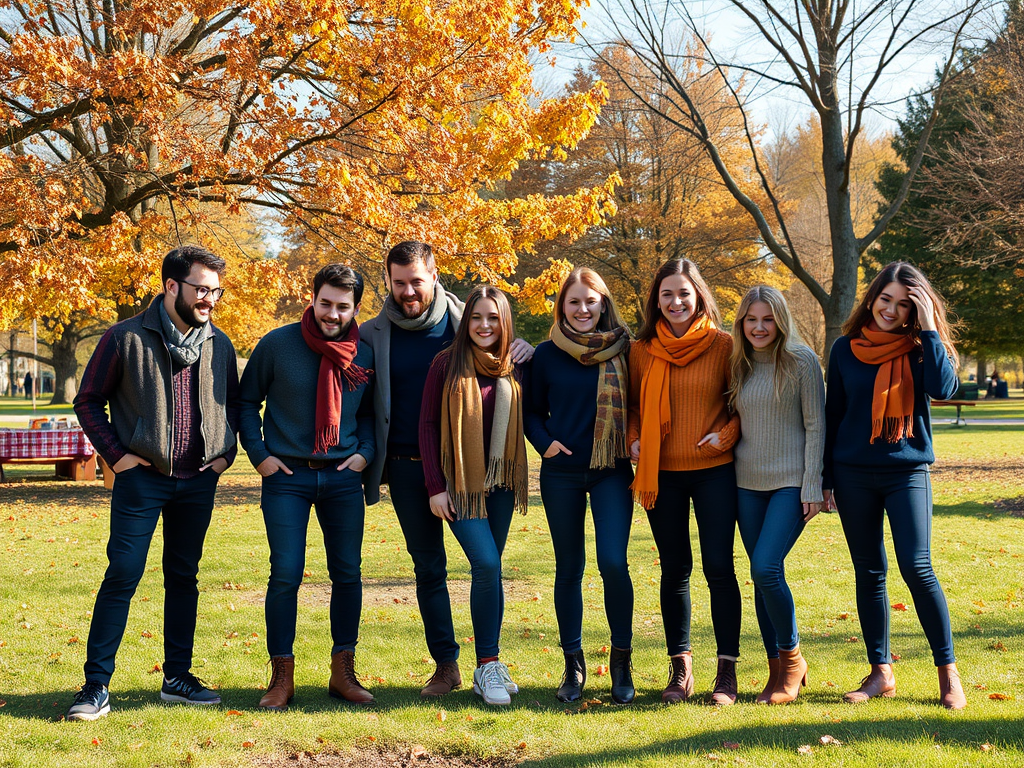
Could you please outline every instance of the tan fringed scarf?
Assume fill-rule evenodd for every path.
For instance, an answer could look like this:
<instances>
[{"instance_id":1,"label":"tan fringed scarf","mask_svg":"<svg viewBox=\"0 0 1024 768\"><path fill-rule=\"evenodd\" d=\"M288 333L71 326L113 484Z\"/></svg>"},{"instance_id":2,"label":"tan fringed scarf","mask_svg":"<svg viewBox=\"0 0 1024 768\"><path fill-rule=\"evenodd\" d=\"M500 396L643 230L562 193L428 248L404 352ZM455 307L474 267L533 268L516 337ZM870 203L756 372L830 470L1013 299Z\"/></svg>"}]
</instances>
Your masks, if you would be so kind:
<instances>
[{"instance_id":1,"label":"tan fringed scarf","mask_svg":"<svg viewBox=\"0 0 1024 768\"><path fill-rule=\"evenodd\" d=\"M594 438L590 468L600 469L614 466L617 458L628 458L625 429L628 386L624 352L628 348L629 337L624 326L605 332L580 333L564 321L553 325L549 335L555 345L584 365L600 365L597 390L597 413L594 428Z\"/></svg>"},{"instance_id":2,"label":"tan fringed scarf","mask_svg":"<svg viewBox=\"0 0 1024 768\"><path fill-rule=\"evenodd\" d=\"M704 315L694 321L683 337L675 338L666 320L659 319L656 326L656 335L649 343L648 350L651 356L650 366L642 378L640 400L641 423L640 428L640 456L634 481L631 487L637 502L646 509L653 508L658 492L661 443L669 432L671 420L670 391L670 366L685 366L711 348L717 335L717 329L713 321Z\"/></svg>"},{"instance_id":3,"label":"tan fringed scarf","mask_svg":"<svg viewBox=\"0 0 1024 768\"><path fill-rule=\"evenodd\" d=\"M504 361L472 344L464 360L449 359L449 365L460 365L460 377L456 387L448 389L442 399L441 426L441 448L442 468L448 483L449 498L456 510L458 519L487 518L485 499L488 491L495 487L511 488L514 493L516 506L524 515L527 511L528 497L527 460L523 424L521 387L514 377L511 357ZM477 378L478 374L496 379L495 406L490 443L490 460L485 462L482 397Z\"/></svg>"},{"instance_id":4,"label":"tan fringed scarf","mask_svg":"<svg viewBox=\"0 0 1024 768\"><path fill-rule=\"evenodd\" d=\"M871 443L881 439L889 443L896 443L905 438L913 437L914 385L909 353L915 348L915 342L908 332L896 333L884 332L866 325L861 331L862 337L851 340L851 350L857 359L867 364L878 365L873 391Z\"/></svg>"}]
</instances>

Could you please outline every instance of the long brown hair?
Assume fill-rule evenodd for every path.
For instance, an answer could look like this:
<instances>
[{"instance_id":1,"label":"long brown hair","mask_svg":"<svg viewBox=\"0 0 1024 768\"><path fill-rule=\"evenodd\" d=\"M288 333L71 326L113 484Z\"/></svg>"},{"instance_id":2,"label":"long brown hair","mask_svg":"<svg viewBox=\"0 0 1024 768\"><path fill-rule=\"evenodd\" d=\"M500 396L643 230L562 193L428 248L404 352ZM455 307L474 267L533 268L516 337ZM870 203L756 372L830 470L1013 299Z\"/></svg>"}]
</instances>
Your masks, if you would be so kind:
<instances>
[{"instance_id":1,"label":"long brown hair","mask_svg":"<svg viewBox=\"0 0 1024 768\"><path fill-rule=\"evenodd\" d=\"M771 309L777 331L777 339L771 350L772 358L775 366L774 379L774 394L777 400L781 399L787 386L796 382L799 375L797 358L793 348L806 346L800 337L794 323L785 298L780 291L770 286L758 285L749 289L738 307L732 329L733 347L730 361L731 369L731 387L729 391L729 405L733 406L740 390L752 371L752 346L744 333L744 320L754 303L763 302Z\"/></svg>"},{"instance_id":2,"label":"long brown hair","mask_svg":"<svg viewBox=\"0 0 1024 768\"><path fill-rule=\"evenodd\" d=\"M512 342L515 336L513 318L510 303L507 297L500 289L488 284L481 284L473 288L467 297L463 312L463 316L448 352L449 356L449 364L445 383L446 389L450 390L455 387L461 377L461 361L465 359L470 347L474 343L469 336L469 320L478 302L483 299L490 299L494 301L498 311L501 336L494 354L502 360L507 360Z\"/></svg>"},{"instance_id":3,"label":"long brown hair","mask_svg":"<svg viewBox=\"0 0 1024 768\"><path fill-rule=\"evenodd\" d=\"M601 316L594 328L599 331L610 331L620 327L626 328L628 334L629 328L622 319L616 304L605 282L598 272L588 267L582 266L574 268L562 283L555 302L553 311L555 324L559 324L565 319L564 306L565 297L569 289L577 283L582 283L602 296L604 301Z\"/></svg>"},{"instance_id":4,"label":"long brown hair","mask_svg":"<svg viewBox=\"0 0 1024 768\"><path fill-rule=\"evenodd\" d=\"M721 326L721 316L712 292L702 277L696 264L690 260L685 258L666 261L658 270L649 288L643 312L643 323L636 339L642 341L651 341L656 335L656 325L662 315L659 302L660 285L664 279L672 275L681 274L693 284L697 295L697 318L705 316L712 320L716 326Z\"/></svg>"},{"instance_id":5,"label":"long brown hair","mask_svg":"<svg viewBox=\"0 0 1024 768\"><path fill-rule=\"evenodd\" d=\"M842 328L843 335L857 338L861 333L862 329L872 321L872 307L881 292L891 283L896 282L908 288L921 288L929 297L934 304L936 329L943 344L955 367L959 365L959 357L955 347L955 330L952 323L948 318L944 300L919 269L909 263L898 261L887 265L874 279ZM917 312L917 306L912 301L908 320L909 332L915 343L919 345L921 328Z\"/></svg>"}]
</instances>

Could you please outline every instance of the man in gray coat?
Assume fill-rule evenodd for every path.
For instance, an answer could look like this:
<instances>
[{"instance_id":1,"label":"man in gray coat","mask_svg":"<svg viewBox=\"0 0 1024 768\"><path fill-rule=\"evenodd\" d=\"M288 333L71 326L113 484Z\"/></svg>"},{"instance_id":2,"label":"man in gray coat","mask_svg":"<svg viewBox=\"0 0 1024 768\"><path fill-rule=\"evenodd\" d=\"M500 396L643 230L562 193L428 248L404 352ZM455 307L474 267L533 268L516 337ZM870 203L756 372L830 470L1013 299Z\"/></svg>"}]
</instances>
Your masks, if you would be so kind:
<instances>
[{"instance_id":1,"label":"man in gray coat","mask_svg":"<svg viewBox=\"0 0 1024 768\"><path fill-rule=\"evenodd\" d=\"M238 380L235 351L229 339L210 322L211 313L224 291L220 286L225 260L198 246L183 246L168 253L162 264L163 291L143 313L112 326L101 339L87 367L74 406L82 428L116 475L111 501L107 570L97 596L89 634L84 684L66 715L68 720L94 720L110 712L108 685L114 671L115 657L127 623L130 602L145 569L149 547L158 522L163 515L164 648L162 700L201 705L219 704L221 698L190 672L198 603L197 573L219 476L235 458L238 415Z\"/></svg>"},{"instance_id":2,"label":"man in gray coat","mask_svg":"<svg viewBox=\"0 0 1024 768\"><path fill-rule=\"evenodd\" d=\"M439 284L437 267L429 244L411 241L398 243L387 255L385 266L389 294L379 315L360 326L361 339L372 348L376 375L374 398L376 456L364 471L365 500L369 505L380 501L380 485L386 482L414 566L417 596L429 651L437 667L420 694L424 696L441 696L462 685L458 662L459 646L455 638L447 580L447 566L443 535L443 521L431 513L419 450L418 433L421 398L432 359L452 342L462 316L463 303ZM512 345L513 358L520 363L530 359L534 348L519 338Z\"/></svg>"}]
</instances>

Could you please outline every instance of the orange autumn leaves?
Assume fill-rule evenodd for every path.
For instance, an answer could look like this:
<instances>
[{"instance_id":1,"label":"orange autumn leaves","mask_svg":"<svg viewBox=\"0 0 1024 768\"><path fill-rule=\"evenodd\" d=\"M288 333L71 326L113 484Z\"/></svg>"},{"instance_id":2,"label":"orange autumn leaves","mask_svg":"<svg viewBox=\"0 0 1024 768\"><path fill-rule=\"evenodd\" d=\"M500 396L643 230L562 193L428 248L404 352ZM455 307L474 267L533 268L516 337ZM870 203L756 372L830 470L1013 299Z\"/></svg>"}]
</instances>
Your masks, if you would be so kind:
<instances>
[{"instance_id":1,"label":"orange autumn leaves","mask_svg":"<svg viewBox=\"0 0 1024 768\"><path fill-rule=\"evenodd\" d=\"M442 3L336 0L187 0L135 3L125 12L82 27L68 20L93 18L86 0L43 0L29 20L16 14L10 0L0 0L0 85L0 117L8 131L0 136L0 241L5 282L33 295L4 313L29 316L40 303L62 318L77 310L108 314L153 292L156 260L179 235L193 240L208 222L211 204L231 215L250 210L278 210L289 228L303 228L329 253L356 240L378 255L387 244L412 237L434 243L441 269L461 277L466 272L499 283L538 242L560 236L574 238L613 212L611 180L561 196L533 195L507 199L500 190L524 158L562 157L588 132L605 97L603 86L557 99L542 99L532 85L532 57L556 39L570 37L579 16L577 3L560 0L451 0ZM271 273L244 261L239 288L250 304L291 288L282 269ZM556 263L548 274L510 289L529 303L560 279L567 265Z\"/></svg>"}]
</instances>

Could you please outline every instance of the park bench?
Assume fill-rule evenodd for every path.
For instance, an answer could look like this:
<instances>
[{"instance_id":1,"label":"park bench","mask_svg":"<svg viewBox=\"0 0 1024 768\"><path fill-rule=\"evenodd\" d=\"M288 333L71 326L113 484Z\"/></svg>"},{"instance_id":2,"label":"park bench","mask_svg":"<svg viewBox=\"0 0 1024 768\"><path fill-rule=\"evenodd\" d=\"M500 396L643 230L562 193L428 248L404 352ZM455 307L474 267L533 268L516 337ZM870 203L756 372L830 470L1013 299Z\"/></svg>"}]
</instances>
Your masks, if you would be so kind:
<instances>
[{"instance_id":1,"label":"park bench","mask_svg":"<svg viewBox=\"0 0 1024 768\"><path fill-rule=\"evenodd\" d=\"M964 425L967 425L967 419L961 416L962 406L968 406L972 407L977 405L977 401L967 400L931 400L931 406L955 406L956 410L956 417L953 424L958 426L962 420Z\"/></svg>"}]
</instances>

